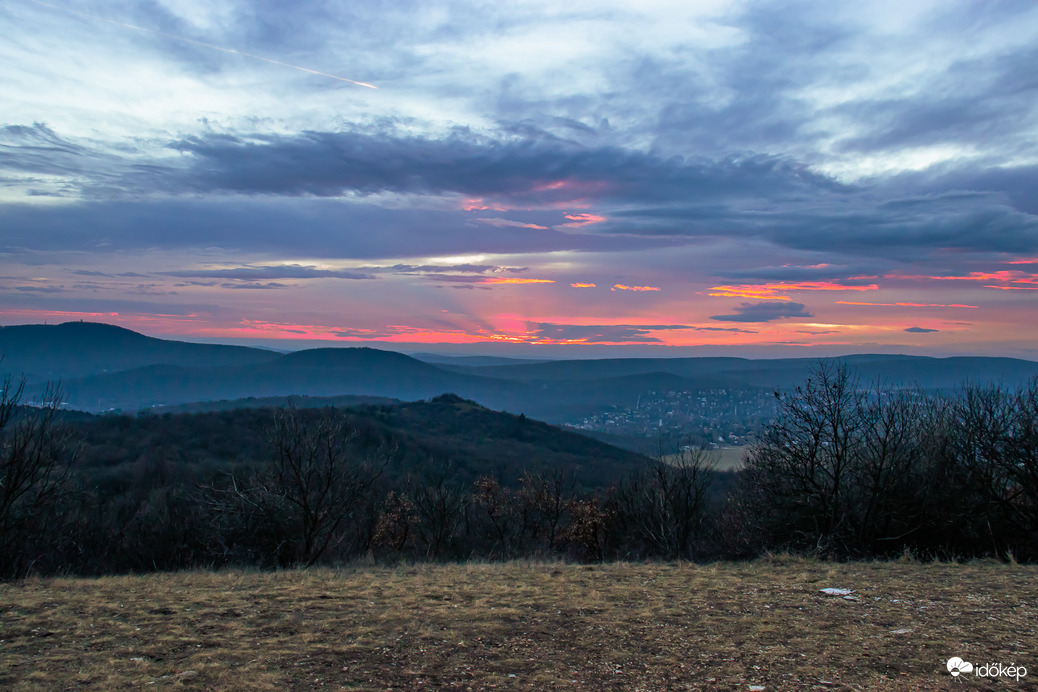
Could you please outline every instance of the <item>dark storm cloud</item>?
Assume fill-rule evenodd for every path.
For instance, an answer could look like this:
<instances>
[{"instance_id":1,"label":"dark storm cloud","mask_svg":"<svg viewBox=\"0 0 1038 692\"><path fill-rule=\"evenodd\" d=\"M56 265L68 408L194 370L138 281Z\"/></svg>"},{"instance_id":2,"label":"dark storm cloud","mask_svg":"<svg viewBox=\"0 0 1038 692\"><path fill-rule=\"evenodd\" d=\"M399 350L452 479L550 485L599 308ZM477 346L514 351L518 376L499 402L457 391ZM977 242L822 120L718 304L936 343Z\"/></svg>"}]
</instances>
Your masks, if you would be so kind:
<instances>
[{"instance_id":1,"label":"dark storm cloud","mask_svg":"<svg viewBox=\"0 0 1038 692\"><path fill-rule=\"evenodd\" d=\"M803 304L793 302L775 301L777 302L745 303L735 309L735 314L713 316L709 318L713 320L732 322L761 323L790 318L808 318L813 317Z\"/></svg>"},{"instance_id":2,"label":"dark storm cloud","mask_svg":"<svg viewBox=\"0 0 1038 692\"><path fill-rule=\"evenodd\" d=\"M913 333L935 333L940 331L936 329L923 328L919 327L911 327L903 330L904 332Z\"/></svg>"}]
</instances>

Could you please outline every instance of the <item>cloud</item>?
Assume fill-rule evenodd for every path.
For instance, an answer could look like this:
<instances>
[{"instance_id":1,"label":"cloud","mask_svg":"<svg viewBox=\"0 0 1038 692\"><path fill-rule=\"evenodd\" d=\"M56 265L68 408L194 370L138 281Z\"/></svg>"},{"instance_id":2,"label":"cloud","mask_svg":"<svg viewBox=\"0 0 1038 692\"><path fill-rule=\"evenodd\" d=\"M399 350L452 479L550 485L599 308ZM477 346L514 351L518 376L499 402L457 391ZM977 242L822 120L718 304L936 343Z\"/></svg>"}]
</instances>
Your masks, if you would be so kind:
<instances>
[{"instance_id":1,"label":"cloud","mask_svg":"<svg viewBox=\"0 0 1038 692\"><path fill-rule=\"evenodd\" d=\"M840 189L840 185L786 157L762 155L733 156L718 160L699 157L669 157L611 146L588 147L560 140L523 140L500 133L479 134L462 128L442 138L409 136L388 131L309 131L296 134L242 133L237 135L206 133L188 136L168 145L183 156L181 162L158 163L149 169L128 171L121 182L124 190L207 194L219 191L255 195L338 197L349 191L367 195L387 192L429 195L451 193L480 198L490 197L543 205L580 198L661 200L685 198L691 189L699 195L743 199L754 196ZM569 214L566 218L581 226L606 220L598 214ZM513 225L505 219L487 219L485 223Z\"/></svg>"},{"instance_id":2,"label":"cloud","mask_svg":"<svg viewBox=\"0 0 1038 692\"><path fill-rule=\"evenodd\" d=\"M525 303L531 314L565 314L580 323L600 321L607 310L600 292L500 288L483 278L554 277L561 287L594 276L600 289L669 289L634 300L623 322L656 322L647 308L713 313L724 323L791 320L804 291L872 291L880 310L973 308L979 335L998 332L996 324L1023 323L1035 267L1005 263L1038 257L1038 170L1033 152L1038 120L1038 7L1026 2L956 4L720 3L493 3L453 2L252 4L218 2L113 3L103 13L115 21L378 84L378 92L27 2L5 7L18 36L0 44L7 98L0 126L0 263L15 268L5 298L46 308L96 292L133 299L138 285L177 288L247 317L257 298L221 286L291 287L277 301L317 324L333 324L346 303L373 329L442 310L495 315L506 292L552 299L553 306ZM748 302L739 310L705 309L709 293ZM14 290L43 276L68 295ZM827 298L826 316L867 307ZM1034 344L1031 326L1002 339Z\"/></svg>"},{"instance_id":3,"label":"cloud","mask_svg":"<svg viewBox=\"0 0 1038 692\"><path fill-rule=\"evenodd\" d=\"M181 278L201 278L232 279L253 281L265 279L307 279L330 278L356 280L366 280L378 278L372 274L346 270L335 270L319 269L313 266L295 265L250 266L219 269L201 269L158 272L162 275Z\"/></svg>"},{"instance_id":4,"label":"cloud","mask_svg":"<svg viewBox=\"0 0 1038 692\"><path fill-rule=\"evenodd\" d=\"M940 330L935 329L916 327L911 327L903 330L904 332L913 333L935 333Z\"/></svg>"},{"instance_id":5,"label":"cloud","mask_svg":"<svg viewBox=\"0 0 1038 692\"><path fill-rule=\"evenodd\" d=\"M687 243L702 237L762 239L780 247L900 261L949 250L1027 254L1038 251L1038 216L1014 205L1017 198L1029 210L1027 187L1034 175L1020 181L1009 176L983 175L992 166L944 172L942 180L972 181L992 189L934 189L936 179L919 176L854 184L842 182L789 155L739 153L718 157L669 155L612 145L586 145L556 138L521 139L504 131L457 128L439 137L406 134L394 125L296 133L197 133L168 144L180 157L135 154L132 159L112 154L103 166L80 160L86 147L46 129L16 129L6 157L19 170L31 165L34 173L63 176L88 200L108 200L159 194L168 197L200 195L238 207L264 208L246 200L283 201L309 197L349 198L349 204L339 206L340 220L327 220L327 226L395 228L406 235L417 235L413 229L451 225L458 235L459 212L421 210L416 198L487 199L486 208L523 208L538 218L522 220L478 216L480 207L468 213L471 222L537 233L529 238L508 237L517 244L542 242L549 236L561 244L589 246L557 236L603 237L609 235ZM573 207L595 205L596 212L574 212ZM387 195L404 196L390 206L382 201ZM36 139L51 143L39 152Z\"/></svg>"},{"instance_id":6,"label":"cloud","mask_svg":"<svg viewBox=\"0 0 1038 692\"><path fill-rule=\"evenodd\" d=\"M865 291L878 290L878 285L874 283L869 284L821 281L807 281L809 282L730 285L712 286L708 295L712 297L741 297L762 300L776 300L787 301L792 299L785 292L804 291Z\"/></svg>"},{"instance_id":7,"label":"cloud","mask_svg":"<svg viewBox=\"0 0 1038 692\"><path fill-rule=\"evenodd\" d=\"M550 230L502 228L492 233L476 233L458 217L459 212L404 208L385 208L363 201L346 204L336 200L312 199L233 199L164 198L144 200L87 201L43 206L18 203L0 204L0 252L48 251L57 252L76 250L109 254L115 249L146 251L159 247L166 251L178 248L223 248L229 259L244 252L321 258L378 260L402 256L422 257L567 251L619 252L674 245L671 239L648 239L625 236L597 236Z\"/></svg>"},{"instance_id":8,"label":"cloud","mask_svg":"<svg viewBox=\"0 0 1038 692\"><path fill-rule=\"evenodd\" d=\"M547 230L547 227L535 224L522 222L501 218L480 218L476 219L477 222L497 227L532 228L530 229Z\"/></svg>"},{"instance_id":9,"label":"cloud","mask_svg":"<svg viewBox=\"0 0 1038 692\"><path fill-rule=\"evenodd\" d=\"M604 216L587 213L581 213L577 214L564 214L565 218L571 220L567 223L557 224L556 227L561 228L580 228L592 224L601 223L608 219Z\"/></svg>"},{"instance_id":10,"label":"cloud","mask_svg":"<svg viewBox=\"0 0 1038 692\"><path fill-rule=\"evenodd\" d=\"M506 284L516 285L527 284L547 284L554 283L554 280L542 279L520 278L490 277L478 279L478 283L499 285Z\"/></svg>"},{"instance_id":11,"label":"cloud","mask_svg":"<svg viewBox=\"0 0 1038 692\"><path fill-rule=\"evenodd\" d=\"M660 287L646 286L630 286L622 284L615 284L610 290L614 291L619 290L623 291L644 292L660 291Z\"/></svg>"},{"instance_id":12,"label":"cloud","mask_svg":"<svg viewBox=\"0 0 1038 692\"><path fill-rule=\"evenodd\" d=\"M740 328L703 327L694 325L674 324L645 324L637 325L627 324L581 325L540 322L527 323L528 338L536 341L586 343L664 343L664 339L654 336L652 332L681 331L738 333L753 334L757 332Z\"/></svg>"},{"instance_id":13,"label":"cloud","mask_svg":"<svg viewBox=\"0 0 1038 692\"><path fill-rule=\"evenodd\" d=\"M602 343L663 343L662 339L650 335L655 331L687 330L695 328L687 325L629 325L625 324L605 325L576 325L540 322L527 325L531 335L536 339L559 342Z\"/></svg>"},{"instance_id":14,"label":"cloud","mask_svg":"<svg viewBox=\"0 0 1038 692\"><path fill-rule=\"evenodd\" d=\"M460 264L444 265L413 265L398 264L389 266L373 266L360 268L366 271L378 272L389 271L400 273L441 273L454 272L487 273L520 272L527 271L529 267L514 267L495 265Z\"/></svg>"},{"instance_id":15,"label":"cloud","mask_svg":"<svg viewBox=\"0 0 1038 692\"><path fill-rule=\"evenodd\" d=\"M735 314L711 316L710 319L719 321L757 323L769 322L782 319L793 318L808 318L813 317L803 304L792 302L779 302L775 303L744 303L739 307L735 309Z\"/></svg>"},{"instance_id":16,"label":"cloud","mask_svg":"<svg viewBox=\"0 0 1038 692\"><path fill-rule=\"evenodd\" d=\"M793 283L819 281L835 281L855 279L861 281L874 278L887 272L890 265L885 262L872 262L850 265L842 263L821 262L813 265L799 265L789 264L778 266L767 266L744 269L733 269L719 268L714 272L714 276L730 279L752 280L756 282L766 283L771 282Z\"/></svg>"},{"instance_id":17,"label":"cloud","mask_svg":"<svg viewBox=\"0 0 1038 692\"><path fill-rule=\"evenodd\" d=\"M26 286L14 286L12 290L28 293L66 293L69 291L63 286L34 286L30 285Z\"/></svg>"},{"instance_id":18,"label":"cloud","mask_svg":"<svg viewBox=\"0 0 1038 692\"><path fill-rule=\"evenodd\" d=\"M596 284L592 283L581 283L571 283L570 286L574 288L597 288Z\"/></svg>"},{"instance_id":19,"label":"cloud","mask_svg":"<svg viewBox=\"0 0 1038 692\"><path fill-rule=\"evenodd\" d=\"M980 307L978 305L958 304L922 303L903 302L887 303L872 302L844 301L835 301L835 304L844 305L873 306L898 307L929 308L970 308L975 309Z\"/></svg>"},{"instance_id":20,"label":"cloud","mask_svg":"<svg viewBox=\"0 0 1038 692\"><path fill-rule=\"evenodd\" d=\"M220 286L227 289L233 289L264 290L288 288L291 287L289 285L276 282L259 283L257 282L250 282L246 283L222 283Z\"/></svg>"}]
</instances>

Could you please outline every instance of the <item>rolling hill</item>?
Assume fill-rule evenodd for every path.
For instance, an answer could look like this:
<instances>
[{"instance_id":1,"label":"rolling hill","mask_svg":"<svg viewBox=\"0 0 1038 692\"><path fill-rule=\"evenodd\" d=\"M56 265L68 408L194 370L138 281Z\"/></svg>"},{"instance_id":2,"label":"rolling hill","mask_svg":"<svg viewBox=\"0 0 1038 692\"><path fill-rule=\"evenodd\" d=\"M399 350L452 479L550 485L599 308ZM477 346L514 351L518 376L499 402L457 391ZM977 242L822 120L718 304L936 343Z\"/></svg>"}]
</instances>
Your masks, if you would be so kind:
<instances>
[{"instance_id":1,"label":"rolling hill","mask_svg":"<svg viewBox=\"0 0 1038 692\"><path fill-rule=\"evenodd\" d=\"M632 407L647 392L790 388L804 381L817 359L647 358L519 362L493 358L422 360L399 353L369 348L318 348L286 354L245 347L196 344L156 339L110 325L83 323L0 327L0 372L29 375L31 390L40 391L47 380L60 380L70 407L93 411L116 409L127 411L197 402L295 396L332 397L345 395L419 400L450 392L487 406L560 423L614 407ZM843 357L864 383L915 386L930 389L950 389L965 381L1016 384L1038 375L1038 363L1010 358L957 357L951 358L866 354Z\"/></svg>"}]
</instances>

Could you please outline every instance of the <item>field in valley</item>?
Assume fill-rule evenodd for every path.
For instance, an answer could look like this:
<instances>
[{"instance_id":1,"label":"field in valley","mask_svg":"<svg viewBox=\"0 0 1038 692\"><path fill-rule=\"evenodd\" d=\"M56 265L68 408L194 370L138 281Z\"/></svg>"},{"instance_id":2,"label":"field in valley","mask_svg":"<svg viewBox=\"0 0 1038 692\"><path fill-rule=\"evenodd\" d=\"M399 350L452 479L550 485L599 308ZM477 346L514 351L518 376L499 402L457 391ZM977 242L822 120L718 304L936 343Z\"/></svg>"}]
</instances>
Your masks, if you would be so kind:
<instances>
[{"instance_id":1,"label":"field in valley","mask_svg":"<svg viewBox=\"0 0 1038 692\"><path fill-rule=\"evenodd\" d=\"M274 572L195 572L83 579L35 579L0 585L0 688L16 690L93 689L351 689L355 690L472 689L678 690L685 689L785 690L860 690L1024 688L1038 679L1038 567L990 563L830 563L781 557L747 563L586 565L545 563L378 566ZM976 664L994 662L1027 666L1030 674L1021 681L952 680L944 665L954 655ZM824 588L851 588L850 598L822 594Z\"/></svg>"}]
</instances>

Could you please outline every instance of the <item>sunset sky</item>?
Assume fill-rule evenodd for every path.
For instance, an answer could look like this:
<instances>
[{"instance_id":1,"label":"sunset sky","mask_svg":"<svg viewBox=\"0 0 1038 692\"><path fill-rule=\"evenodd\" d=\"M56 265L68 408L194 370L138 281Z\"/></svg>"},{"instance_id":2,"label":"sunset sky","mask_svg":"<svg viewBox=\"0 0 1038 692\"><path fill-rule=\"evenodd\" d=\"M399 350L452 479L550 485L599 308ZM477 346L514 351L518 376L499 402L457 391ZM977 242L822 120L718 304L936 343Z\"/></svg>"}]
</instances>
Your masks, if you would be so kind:
<instances>
[{"instance_id":1,"label":"sunset sky","mask_svg":"<svg viewBox=\"0 0 1038 692\"><path fill-rule=\"evenodd\" d=\"M274 0L4 0L0 10L0 325L102 320L159 337L300 347L318 343L509 355L805 355L860 352L1005 355L1038 360L1038 2L691 2L687 0L475 2L289 2Z\"/></svg>"}]
</instances>

